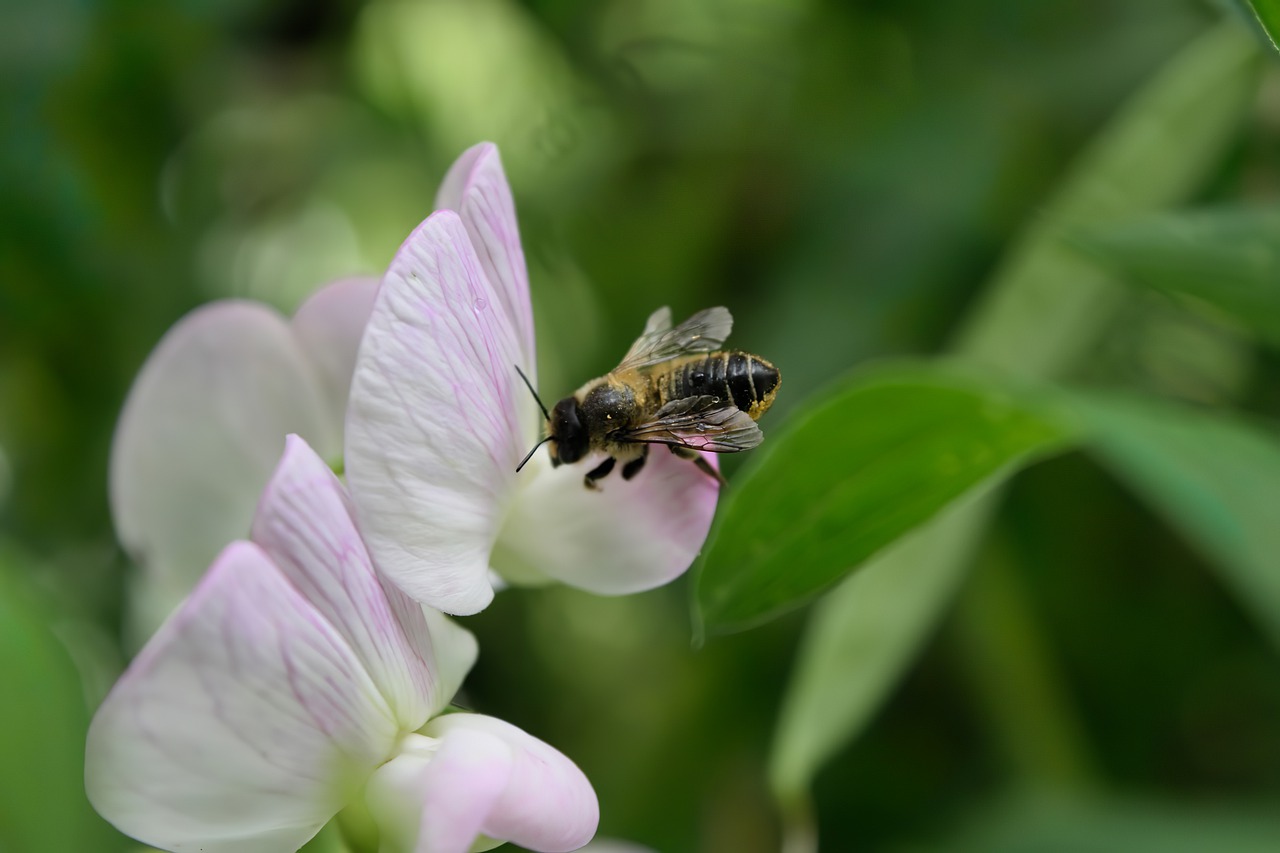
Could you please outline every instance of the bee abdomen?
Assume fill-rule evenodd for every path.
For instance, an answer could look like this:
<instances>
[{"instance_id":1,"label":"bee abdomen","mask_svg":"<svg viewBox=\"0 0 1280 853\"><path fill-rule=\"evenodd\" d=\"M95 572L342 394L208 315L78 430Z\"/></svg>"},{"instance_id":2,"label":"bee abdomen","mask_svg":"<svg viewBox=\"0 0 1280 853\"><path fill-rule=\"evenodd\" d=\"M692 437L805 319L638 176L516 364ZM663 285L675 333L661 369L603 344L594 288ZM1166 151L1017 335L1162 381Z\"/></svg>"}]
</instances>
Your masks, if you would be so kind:
<instances>
[{"instance_id":1,"label":"bee abdomen","mask_svg":"<svg viewBox=\"0 0 1280 853\"><path fill-rule=\"evenodd\" d=\"M715 352L703 357L697 357L676 368L670 390L670 396L675 399L693 396L713 395L729 401L752 417L757 418L767 410L773 401L780 379L779 373L773 365L756 356L741 352Z\"/></svg>"}]
</instances>

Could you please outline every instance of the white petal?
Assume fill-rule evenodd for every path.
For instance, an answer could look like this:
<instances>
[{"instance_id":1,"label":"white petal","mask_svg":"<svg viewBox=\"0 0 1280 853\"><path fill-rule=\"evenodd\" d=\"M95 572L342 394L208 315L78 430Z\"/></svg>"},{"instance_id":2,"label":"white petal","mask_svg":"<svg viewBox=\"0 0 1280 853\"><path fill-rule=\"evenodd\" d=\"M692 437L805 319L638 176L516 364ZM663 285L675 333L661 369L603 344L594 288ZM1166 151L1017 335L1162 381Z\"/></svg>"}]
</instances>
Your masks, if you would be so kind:
<instances>
[{"instance_id":1,"label":"white petal","mask_svg":"<svg viewBox=\"0 0 1280 853\"><path fill-rule=\"evenodd\" d=\"M609 595L627 594L661 586L686 571L698 554L706 538L714 513L720 486L691 462L676 457L661 447L654 447L644 468L632 481L623 481L616 471L601 482L597 492L583 486L583 475L601 460L594 458L552 469L541 452L518 476L527 479L509 513L494 556L495 569L522 577L535 572L592 592ZM715 466L714 454L703 454Z\"/></svg>"},{"instance_id":2,"label":"white petal","mask_svg":"<svg viewBox=\"0 0 1280 853\"><path fill-rule=\"evenodd\" d=\"M254 544L239 541L227 547L183 606L158 632L106 698L90 726L86 755L86 789L94 807L120 830L148 844L170 850L237 851L292 851L314 835L393 749L398 730L387 706L347 645Z\"/></svg>"},{"instance_id":3,"label":"white petal","mask_svg":"<svg viewBox=\"0 0 1280 853\"><path fill-rule=\"evenodd\" d=\"M560 752L508 723L482 715L459 713L435 719L423 729L424 736L409 736L401 753L377 771L368 788L368 802L391 850L415 850L419 853L464 853L486 839L515 842L525 848L546 853L574 850L591 840L598 822L598 801L583 773Z\"/></svg>"},{"instance_id":4,"label":"white petal","mask_svg":"<svg viewBox=\"0 0 1280 853\"><path fill-rule=\"evenodd\" d=\"M300 306L289 324L318 377L327 407L328 422L340 427L343 422L351 378L360 341L366 326L378 285L378 278L362 277L337 281L317 291Z\"/></svg>"},{"instance_id":5,"label":"white petal","mask_svg":"<svg viewBox=\"0 0 1280 853\"><path fill-rule=\"evenodd\" d=\"M469 632L455 628L465 639L455 637L437 650L422 608L395 588L386 588L377 576L352 518L345 491L330 469L301 438L289 435L286 450L263 495L253 524L252 539L261 546L303 597L330 623L350 646L391 707L401 729L413 732L448 704L459 684L458 669L464 674L476 657L476 644ZM455 657L441 666L436 657L441 650ZM441 678L441 668L448 670L448 679ZM449 629L438 625L442 634Z\"/></svg>"},{"instance_id":6,"label":"white petal","mask_svg":"<svg viewBox=\"0 0 1280 853\"><path fill-rule=\"evenodd\" d=\"M459 214L474 245L485 273L495 289L519 337L523 357L521 367L531 379L536 379L535 337L527 268L520 238L513 197L496 146L488 142L475 145L457 159L444 179L436 198L436 209L450 209Z\"/></svg>"},{"instance_id":7,"label":"white petal","mask_svg":"<svg viewBox=\"0 0 1280 853\"><path fill-rule=\"evenodd\" d=\"M525 443L516 406L517 377L514 367L521 357L518 336L483 272L460 219L448 210L433 214L402 246L383 279L357 361L346 422L346 472L362 533L378 568L413 598L449 613L470 614L486 607L494 594L488 580L489 556Z\"/></svg>"},{"instance_id":8,"label":"white petal","mask_svg":"<svg viewBox=\"0 0 1280 853\"><path fill-rule=\"evenodd\" d=\"M173 327L151 354L130 391L115 434L111 456L110 497L117 530L124 546L155 580L150 613L139 614L148 634L190 589L225 543L246 536L256 502L290 431L305 436L325 455L338 451L340 422L327 421L318 383L286 321L271 309L254 303L226 301L198 308Z\"/></svg>"},{"instance_id":9,"label":"white petal","mask_svg":"<svg viewBox=\"0 0 1280 853\"><path fill-rule=\"evenodd\" d=\"M426 735L442 739L441 755L456 742L466 743L471 753L496 756L500 751L493 745L484 750L480 745L487 739L505 744L511 755L510 773L504 789L480 827L486 837L508 841L541 853L559 853L578 849L593 838L599 821L598 800L588 780L575 764L553 747L502 720L482 715L461 713L436 718L423 730ZM465 786L473 782L482 788L496 775L495 760L474 760L451 771L437 760L427 772L438 776L441 785ZM431 817L424 807L423 827L426 832ZM436 814L443 821L445 813L437 809Z\"/></svg>"}]
</instances>

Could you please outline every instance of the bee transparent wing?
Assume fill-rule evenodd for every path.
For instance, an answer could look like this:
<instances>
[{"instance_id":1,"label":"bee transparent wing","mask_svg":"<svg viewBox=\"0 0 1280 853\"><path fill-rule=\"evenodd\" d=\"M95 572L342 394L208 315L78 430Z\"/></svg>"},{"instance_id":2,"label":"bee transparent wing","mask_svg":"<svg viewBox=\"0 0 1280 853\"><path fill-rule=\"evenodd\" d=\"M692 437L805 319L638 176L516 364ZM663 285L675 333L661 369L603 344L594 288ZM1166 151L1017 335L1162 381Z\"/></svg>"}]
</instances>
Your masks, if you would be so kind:
<instances>
[{"instance_id":1,"label":"bee transparent wing","mask_svg":"<svg viewBox=\"0 0 1280 853\"><path fill-rule=\"evenodd\" d=\"M615 371L647 367L685 354L712 352L720 348L731 332L733 319L726 307L713 307L696 313L678 326L672 328L670 308L663 307L651 315L642 334L631 347Z\"/></svg>"},{"instance_id":2,"label":"bee transparent wing","mask_svg":"<svg viewBox=\"0 0 1280 853\"><path fill-rule=\"evenodd\" d=\"M656 443L721 453L744 451L758 446L763 441L763 435L755 421L743 411L717 397L706 395L672 400L656 412L651 420L636 425L610 436L619 442Z\"/></svg>"}]
</instances>

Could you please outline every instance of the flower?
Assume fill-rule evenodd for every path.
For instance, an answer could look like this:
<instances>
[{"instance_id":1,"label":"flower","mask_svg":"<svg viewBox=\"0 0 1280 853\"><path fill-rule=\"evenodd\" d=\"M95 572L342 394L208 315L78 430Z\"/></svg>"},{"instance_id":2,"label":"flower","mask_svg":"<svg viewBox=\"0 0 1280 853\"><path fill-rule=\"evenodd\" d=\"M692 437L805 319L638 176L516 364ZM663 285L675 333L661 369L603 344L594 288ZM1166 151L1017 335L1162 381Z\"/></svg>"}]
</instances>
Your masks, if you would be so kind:
<instances>
[{"instance_id":1,"label":"flower","mask_svg":"<svg viewBox=\"0 0 1280 853\"><path fill-rule=\"evenodd\" d=\"M129 394L114 437L110 465L110 500L119 539L143 571L134 587L131 618L135 632L144 640L195 584L200 574L226 543L247 533L259 494L273 470L285 435L295 432L310 441L326 459L341 459L343 418L355 355L377 288L377 279L357 278L335 282L313 294L288 321L268 305L242 300L222 300L198 308L172 327L146 361Z\"/></svg>"},{"instance_id":2,"label":"flower","mask_svg":"<svg viewBox=\"0 0 1280 853\"><path fill-rule=\"evenodd\" d=\"M483 143L463 153L445 178L434 213L403 243L382 280L358 355L350 391L345 434L345 470L363 536L379 569L411 597L449 613L468 614L484 609L494 596L490 569L515 584L556 580L601 594L625 594L663 585L687 569L706 538L718 495L718 485L686 461L658 452L634 480L610 482L599 492L584 490L581 475L600 460L552 469L542 451L517 475L516 466L541 435L536 409L516 371L536 377L534 330L525 262L512 197L495 146Z\"/></svg>"},{"instance_id":3,"label":"flower","mask_svg":"<svg viewBox=\"0 0 1280 853\"><path fill-rule=\"evenodd\" d=\"M363 792L387 849L463 853L483 837L512 841L538 851L570 851L590 841L599 818L596 797L581 771L557 751L504 721L465 712L440 716L476 657L474 637L439 614L422 608L378 579L350 514L348 496L333 473L304 440L292 435L253 519L251 541L237 541L223 550L192 594L144 648L98 710L88 733L85 782L92 805L122 832L169 851L294 851Z\"/></svg>"}]
</instances>

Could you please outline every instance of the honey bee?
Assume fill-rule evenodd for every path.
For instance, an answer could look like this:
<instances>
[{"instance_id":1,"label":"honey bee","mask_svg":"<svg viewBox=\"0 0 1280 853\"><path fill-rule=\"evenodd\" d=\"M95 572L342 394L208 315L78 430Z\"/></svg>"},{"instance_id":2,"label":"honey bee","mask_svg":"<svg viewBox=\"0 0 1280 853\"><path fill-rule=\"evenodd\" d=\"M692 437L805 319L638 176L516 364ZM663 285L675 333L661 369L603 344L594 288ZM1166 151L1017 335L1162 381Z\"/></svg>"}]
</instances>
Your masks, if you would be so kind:
<instances>
[{"instance_id":1,"label":"honey bee","mask_svg":"<svg viewBox=\"0 0 1280 853\"><path fill-rule=\"evenodd\" d=\"M518 472L542 444L548 443L552 466L575 463L596 451L607 457L584 476L584 485L591 490L622 461L621 478L631 480L643 469L651 445L662 444L723 484L723 478L697 451L737 452L757 447L764 438L756 422L771 406L781 382L776 366L751 353L719 349L732 329L732 317L724 306L700 311L673 329L670 308L662 307L650 316L644 330L614 370L581 386L573 395L560 399L549 413L524 373L520 374L546 416L546 435L516 468Z\"/></svg>"}]
</instances>

